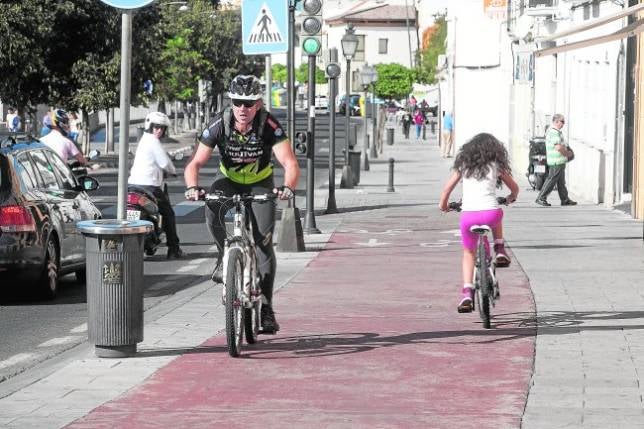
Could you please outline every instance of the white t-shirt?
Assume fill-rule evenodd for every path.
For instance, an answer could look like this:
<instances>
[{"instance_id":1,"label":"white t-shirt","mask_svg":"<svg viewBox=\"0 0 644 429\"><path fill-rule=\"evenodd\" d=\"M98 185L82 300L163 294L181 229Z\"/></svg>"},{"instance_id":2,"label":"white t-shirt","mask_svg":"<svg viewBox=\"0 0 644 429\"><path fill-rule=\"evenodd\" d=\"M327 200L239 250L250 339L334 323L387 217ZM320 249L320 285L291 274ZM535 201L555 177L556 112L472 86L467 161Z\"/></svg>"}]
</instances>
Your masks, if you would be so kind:
<instances>
[{"instance_id":1,"label":"white t-shirt","mask_svg":"<svg viewBox=\"0 0 644 429\"><path fill-rule=\"evenodd\" d=\"M52 149L65 161L71 158L75 158L80 152L74 143L68 138L64 136L57 130L53 130L46 135L40 138L40 141Z\"/></svg>"},{"instance_id":2,"label":"white t-shirt","mask_svg":"<svg viewBox=\"0 0 644 429\"><path fill-rule=\"evenodd\" d=\"M176 174L175 167L166 152L162 147L160 140L156 138L153 134L145 132L138 144L133 164L130 171L130 175L128 179L128 184L160 187L163 183L163 172L164 170L171 174Z\"/></svg>"},{"instance_id":3,"label":"white t-shirt","mask_svg":"<svg viewBox=\"0 0 644 429\"><path fill-rule=\"evenodd\" d=\"M463 186L462 211L476 211L489 210L498 208L498 204L496 194L496 186L498 174L498 168L495 162L490 167L487 176L479 180L472 176L468 178L463 175Z\"/></svg>"}]
</instances>

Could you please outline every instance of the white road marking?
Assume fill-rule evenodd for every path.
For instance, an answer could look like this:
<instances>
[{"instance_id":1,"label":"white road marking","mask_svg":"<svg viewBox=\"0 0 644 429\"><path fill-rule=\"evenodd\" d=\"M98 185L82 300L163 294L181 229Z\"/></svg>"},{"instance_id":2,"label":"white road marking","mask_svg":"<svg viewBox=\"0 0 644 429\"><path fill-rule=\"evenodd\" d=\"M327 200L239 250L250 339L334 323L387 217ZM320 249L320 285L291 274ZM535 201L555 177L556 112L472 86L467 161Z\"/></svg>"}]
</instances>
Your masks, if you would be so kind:
<instances>
[{"instance_id":1,"label":"white road marking","mask_svg":"<svg viewBox=\"0 0 644 429\"><path fill-rule=\"evenodd\" d=\"M70 343L77 341L77 340L81 338L77 336L65 336L67 337L63 337L53 338L38 345L37 347L46 347L57 346Z\"/></svg>"},{"instance_id":2,"label":"white road marking","mask_svg":"<svg viewBox=\"0 0 644 429\"><path fill-rule=\"evenodd\" d=\"M379 243L377 239L369 239L369 241L365 243L363 242L354 243L356 244L364 246L372 247L386 245L391 243L380 242Z\"/></svg>"},{"instance_id":3,"label":"white road marking","mask_svg":"<svg viewBox=\"0 0 644 429\"><path fill-rule=\"evenodd\" d=\"M455 236L459 236L460 238L461 234L460 229L451 229L453 230L442 231L439 233L446 234L452 234Z\"/></svg>"},{"instance_id":4,"label":"white road marking","mask_svg":"<svg viewBox=\"0 0 644 429\"><path fill-rule=\"evenodd\" d=\"M14 355L3 361L0 361L0 369L2 369L19 363L28 360L33 359L36 355L32 353L20 353L15 355Z\"/></svg>"},{"instance_id":5,"label":"white road marking","mask_svg":"<svg viewBox=\"0 0 644 429\"><path fill-rule=\"evenodd\" d=\"M70 332L73 333L81 333L86 332L88 328L87 323L84 323L80 325L71 329Z\"/></svg>"}]
</instances>

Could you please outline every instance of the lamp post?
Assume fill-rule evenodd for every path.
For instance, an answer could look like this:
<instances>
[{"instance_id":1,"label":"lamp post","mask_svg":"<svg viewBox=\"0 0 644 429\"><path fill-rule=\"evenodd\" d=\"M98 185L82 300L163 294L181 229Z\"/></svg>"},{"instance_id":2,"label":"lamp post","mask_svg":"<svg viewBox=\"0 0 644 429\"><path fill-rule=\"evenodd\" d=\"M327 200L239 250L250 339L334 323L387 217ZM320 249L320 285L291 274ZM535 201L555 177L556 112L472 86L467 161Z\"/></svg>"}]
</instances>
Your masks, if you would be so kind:
<instances>
[{"instance_id":1,"label":"lamp post","mask_svg":"<svg viewBox=\"0 0 644 429\"><path fill-rule=\"evenodd\" d=\"M372 131L372 141L370 144L370 155L372 159L377 158L377 154L376 143L378 124L377 125L378 110L377 106L375 102L375 83L378 78L378 74L376 68L372 66L373 72L371 86L372 84L372 122L373 126Z\"/></svg>"},{"instance_id":2,"label":"lamp post","mask_svg":"<svg viewBox=\"0 0 644 429\"><path fill-rule=\"evenodd\" d=\"M346 59L345 92L345 113L346 117L345 134L345 156L340 188L348 189L353 188L353 177L349 163L349 146L350 124L350 103L351 81L351 72L350 68L351 60L355 54L358 44L358 37L354 34L355 32L352 24L348 24L344 35L341 40L343 55Z\"/></svg>"},{"instance_id":3,"label":"lamp post","mask_svg":"<svg viewBox=\"0 0 644 429\"><path fill-rule=\"evenodd\" d=\"M367 92L369 87L374 80L375 69L366 63L360 70L360 77L361 83L363 87L364 93L365 104L363 124L364 135L362 148L364 161L363 162L363 171L369 171L370 169L368 155L367 151L368 147L367 110L367 98L368 94Z\"/></svg>"}]
</instances>

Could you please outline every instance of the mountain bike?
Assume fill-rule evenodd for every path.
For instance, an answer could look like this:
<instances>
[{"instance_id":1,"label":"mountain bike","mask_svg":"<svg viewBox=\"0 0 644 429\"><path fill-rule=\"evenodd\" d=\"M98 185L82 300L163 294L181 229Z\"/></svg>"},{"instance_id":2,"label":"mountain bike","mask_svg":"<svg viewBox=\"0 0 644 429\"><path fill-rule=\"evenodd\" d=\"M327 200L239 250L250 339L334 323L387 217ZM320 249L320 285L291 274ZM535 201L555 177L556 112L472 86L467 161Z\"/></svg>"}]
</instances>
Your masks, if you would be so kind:
<instances>
[{"instance_id":1,"label":"mountain bike","mask_svg":"<svg viewBox=\"0 0 644 429\"><path fill-rule=\"evenodd\" d=\"M225 241L223 256L223 279L222 302L225 308L225 319L227 346L230 356L236 357L240 356L244 333L248 344L255 344L261 329L261 308L263 297L259 284L259 279L252 223L249 216L250 202L268 202L276 199L278 195L272 193L249 195L236 194L232 196L225 196L217 193L202 195L206 201L232 202L232 232Z\"/></svg>"},{"instance_id":2,"label":"mountain bike","mask_svg":"<svg viewBox=\"0 0 644 429\"><path fill-rule=\"evenodd\" d=\"M472 225L469 230L478 236L477 242L473 281L475 292L475 299L473 305L474 309L478 308L479 314L485 329L491 329L491 312L490 308L495 306L495 301L500 298L499 284L496 278L496 264L491 257L488 236L492 229L487 225ZM449 205L450 210L461 212L461 202L450 202ZM498 204L507 205L508 203L506 197L497 197Z\"/></svg>"}]
</instances>

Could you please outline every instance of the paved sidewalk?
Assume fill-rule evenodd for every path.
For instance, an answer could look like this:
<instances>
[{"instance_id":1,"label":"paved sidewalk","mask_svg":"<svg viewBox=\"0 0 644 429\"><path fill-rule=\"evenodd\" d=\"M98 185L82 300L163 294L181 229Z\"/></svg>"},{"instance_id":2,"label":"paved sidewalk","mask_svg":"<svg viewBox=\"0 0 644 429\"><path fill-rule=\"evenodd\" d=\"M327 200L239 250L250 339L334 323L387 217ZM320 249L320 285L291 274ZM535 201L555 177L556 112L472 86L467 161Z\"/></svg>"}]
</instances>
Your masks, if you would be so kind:
<instances>
[{"instance_id":1,"label":"paved sidewalk","mask_svg":"<svg viewBox=\"0 0 644 429\"><path fill-rule=\"evenodd\" d=\"M510 428L608 427L643 428L644 412L639 376L644 373L641 340L644 336L644 249L642 245L642 224L621 213L581 202L580 206L543 208L534 204L535 194L523 187L518 203L505 210L505 234L514 260L511 268L498 271L503 297L494 311L493 330L483 330L476 314L458 315L455 310L460 280L460 250L457 215L437 213L438 194L447 176L451 160L441 160L435 140L421 143L399 139L361 175L361 184L353 190L335 190L340 214L317 216L317 226L324 234L306 236L308 252L279 255L277 309L283 331L243 350L245 358L232 360L225 351L224 338L212 335L223 326L223 311L218 301L219 289L207 282L176 295L166 306L146 312L145 340L136 358L109 360L95 358L89 346L68 353L55 365L0 385L0 427L16 428L175 427L281 427L288 423L289 427L471 427ZM395 193L386 192L388 157L395 157ZM324 189L316 190L316 210L326 207ZM523 172L514 173L522 181Z\"/></svg>"}]
</instances>

